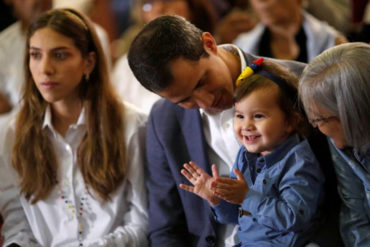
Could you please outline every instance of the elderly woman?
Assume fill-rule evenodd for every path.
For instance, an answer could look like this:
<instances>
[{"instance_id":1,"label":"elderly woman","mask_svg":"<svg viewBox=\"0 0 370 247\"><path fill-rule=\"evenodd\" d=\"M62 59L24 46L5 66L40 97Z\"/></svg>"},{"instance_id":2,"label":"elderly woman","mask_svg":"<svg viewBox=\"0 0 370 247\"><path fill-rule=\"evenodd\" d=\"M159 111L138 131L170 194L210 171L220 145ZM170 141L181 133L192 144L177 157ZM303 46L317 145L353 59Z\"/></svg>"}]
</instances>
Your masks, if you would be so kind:
<instances>
[{"instance_id":1,"label":"elderly woman","mask_svg":"<svg viewBox=\"0 0 370 247\"><path fill-rule=\"evenodd\" d=\"M341 217L341 235L346 246L370 246L370 116L369 112L370 100L370 45L363 43L348 43L330 49L317 57L306 67L300 81L299 91L304 107L312 125L328 136L331 145L338 182L338 189L343 202Z\"/></svg>"}]
</instances>

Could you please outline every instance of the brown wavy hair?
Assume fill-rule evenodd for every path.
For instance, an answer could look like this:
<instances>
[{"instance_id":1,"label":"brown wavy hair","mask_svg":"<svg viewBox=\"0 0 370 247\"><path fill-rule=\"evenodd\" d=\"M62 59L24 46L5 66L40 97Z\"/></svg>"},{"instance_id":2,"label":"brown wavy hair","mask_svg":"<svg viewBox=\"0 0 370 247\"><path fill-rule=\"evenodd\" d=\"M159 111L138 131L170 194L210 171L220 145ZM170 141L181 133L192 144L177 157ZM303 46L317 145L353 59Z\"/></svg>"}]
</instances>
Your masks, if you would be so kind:
<instances>
[{"instance_id":1,"label":"brown wavy hair","mask_svg":"<svg viewBox=\"0 0 370 247\"><path fill-rule=\"evenodd\" d=\"M86 16L72 9L54 9L43 14L30 26L27 37L25 60L25 82L22 100L22 105L16 119L15 132L15 142L12 152L12 164L20 177L20 189L25 198L33 203L47 198L56 184L58 166L56 153L51 142L42 126L46 108L48 104L37 89L28 66L29 60L29 40L37 30L47 27L73 40L76 47L80 50L82 57L86 58L90 52L96 52L96 64L87 81L83 79L79 86L79 92L87 117L87 131L78 148L77 161L86 185L105 201L110 199L110 194L115 191L122 181L125 175L125 160L126 156L124 138L123 107L121 102L113 91L109 78L104 54L92 23Z\"/></svg>"}]
</instances>

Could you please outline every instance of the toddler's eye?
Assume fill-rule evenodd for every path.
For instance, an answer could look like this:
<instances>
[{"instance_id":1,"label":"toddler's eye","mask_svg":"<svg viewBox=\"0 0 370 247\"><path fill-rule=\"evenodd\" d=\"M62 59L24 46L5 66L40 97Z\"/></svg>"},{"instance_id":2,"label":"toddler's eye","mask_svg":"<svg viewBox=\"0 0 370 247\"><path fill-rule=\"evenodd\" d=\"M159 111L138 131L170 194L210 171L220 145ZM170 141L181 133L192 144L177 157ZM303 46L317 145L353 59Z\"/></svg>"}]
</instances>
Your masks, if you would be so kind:
<instances>
[{"instance_id":1,"label":"toddler's eye","mask_svg":"<svg viewBox=\"0 0 370 247\"><path fill-rule=\"evenodd\" d=\"M235 117L235 118L240 119L244 119L244 115L240 114L236 114Z\"/></svg>"},{"instance_id":2,"label":"toddler's eye","mask_svg":"<svg viewBox=\"0 0 370 247\"><path fill-rule=\"evenodd\" d=\"M253 116L257 119L265 118L264 117L264 115L262 114L256 114Z\"/></svg>"}]
</instances>

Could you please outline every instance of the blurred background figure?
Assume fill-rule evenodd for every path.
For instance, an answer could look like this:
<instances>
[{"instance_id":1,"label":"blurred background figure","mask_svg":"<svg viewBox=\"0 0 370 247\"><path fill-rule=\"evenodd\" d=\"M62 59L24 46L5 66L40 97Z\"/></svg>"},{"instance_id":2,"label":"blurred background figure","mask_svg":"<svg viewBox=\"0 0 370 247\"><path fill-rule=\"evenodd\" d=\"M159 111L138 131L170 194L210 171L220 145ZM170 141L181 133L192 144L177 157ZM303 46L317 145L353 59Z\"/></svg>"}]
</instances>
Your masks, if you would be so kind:
<instances>
[{"instance_id":1,"label":"blurred background figure","mask_svg":"<svg viewBox=\"0 0 370 247\"><path fill-rule=\"evenodd\" d=\"M306 10L317 18L321 20L326 22L333 27L344 34L351 42L355 41L370 42L370 0L303 0L303 5Z\"/></svg>"},{"instance_id":2,"label":"blurred background figure","mask_svg":"<svg viewBox=\"0 0 370 247\"><path fill-rule=\"evenodd\" d=\"M71 8L73 8L85 13L89 14L93 7L96 0L52 0L52 6L55 8L64 8L67 6Z\"/></svg>"},{"instance_id":3,"label":"blurred background figure","mask_svg":"<svg viewBox=\"0 0 370 247\"><path fill-rule=\"evenodd\" d=\"M246 9L235 7L224 17L219 21L215 30L214 35L215 38L219 44L232 43L236 38L239 34L250 31L252 29L253 29L257 22L257 19L254 14L250 9Z\"/></svg>"},{"instance_id":4,"label":"blurred background figure","mask_svg":"<svg viewBox=\"0 0 370 247\"><path fill-rule=\"evenodd\" d=\"M346 34L350 31L351 27L351 0L303 0L302 5L305 10L320 20L327 22L328 24L344 34Z\"/></svg>"},{"instance_id":5,"label":"blurred background figure","mask_svg":"<svg viewBox=\"0 0 370 247\"><path fill-rule=\"evenodd\" d=\"M323 51L337 44L342 43L347 41L345 37L333 28L304 11L302 7L302 0L249 0L260 21L252 30L246 33L240 34L234 42L237 45L243 50L250 53L262 56L284 59L294 60L302 62L308 62Z\"/></svg>"},{"instance_id":6,"label":"blurred background figure","mask_svg":"<svg viewBox=\"0 0 370 247\"><path fill-rule=\"evenodd\" d=\"M0 31L1 31L6 28L17 20L15 18L13 15L12 16L11 9L8 2L10 0L2 0L4 1L0 1Z\"/></svg>"},{"instance_id":7,"label":"blurred background figure","mask_svg":"<svg viewBox=\"0 0 370 247\"><path fill-rule=\"evenodd\" d=\"M359 41L363 42L370 43L370 1L368 0L352 0L351 27L350 31L348 35L350 41Z\"/></svg>"},{"instance_id":8,"label":"blurred background figure","mask_svg":"<svg viewBox=\"0 0 370 247\"><path fill-rule=\"evenodd\" d=\"M219 19L214 32L214 36L218 44L232 43L239 34L250 31L255 26L257 22L257 18L253 11L253 9L251 8L248 0L232 0L227 2L226 6L226 10L218 9ZM221 5L221 2L225 3L225 0L213 0L215 6Z\"/></svg>"},{"instance_id":9,"label":"blurred background figure","mask_svg":"<svg viewBox=\"0 0 370 247\"><path fill-rule=\"evenodd\" d=\"M18 21L9 26L0 33L0 114L6 113L14 109L16 109L21 99L21 92L24 81L24 74L23 70L24 64L25 42L25 38L28 27L33 20L43 12L52 8L54 4L52 0L7 0L7 2L11 8L15 17ZM109 38L103 28L96 24L95 27L102 44L108 62L108 67L111 68L110 49ZM79 0L72 5L83 10L82 11L88 12L93 1L89 0ZM62 4L57 2L57 7L67 7L68 1ZM80 1L84 1L84 4L78 5Z\"/></svg>"},{"instance_id":10,"label":"blurred background figure","mask_svg":"<svg viewBox=\"0 0 370 247\"><path fill-rule=\"evenodd\" d=\"M113 43L113 58L119 58L127 52L132 40L145 24L160 16L170 14L182 16L190 21L200 28L206 31L213 32L217 19L217 13L211 3L207 0L136 0L132 6L131 15L132 25L122 34L120 38Z\"/></svg>"},{"instance_id":11,"label":"blurred background figure","mask_svg":"<svg viewBox=\"0 0 370 247\"><path fill-rule=\"evenodd\" d=\"M51 8L51 0L7 0L7 2L12 8L14 16L19 20L14 23L0 33L0 109L0 113L4 113L9 112L12 108L19 100L19 94L24 80L23 67L23 59L25 51L25 34L28 27L32 21L42 12Z\"/></svg>"},{"instance_id":12,"label":"blurred background figure","mask_svg":"<svg viewBox=\"0 0 370 247\"><path fill-rule=\"evenodd\" d=\"M135 105L147 113L149 112L154 102L156 102L160 97L144 88L136 79L131 70L128 64L126 53L133 39L146 23L160 16L170 14L183 16L185 18L189 20L201 29L213 33L217 19L217 14L211 2L207 0L138 0L135 5L132 14L136 24L130 27L122 36L120 40L116 42L113 54L119 58L115 64L113 69L112 80L116 88L119 95L126 101Z\"/></svg>"}]
</instances>

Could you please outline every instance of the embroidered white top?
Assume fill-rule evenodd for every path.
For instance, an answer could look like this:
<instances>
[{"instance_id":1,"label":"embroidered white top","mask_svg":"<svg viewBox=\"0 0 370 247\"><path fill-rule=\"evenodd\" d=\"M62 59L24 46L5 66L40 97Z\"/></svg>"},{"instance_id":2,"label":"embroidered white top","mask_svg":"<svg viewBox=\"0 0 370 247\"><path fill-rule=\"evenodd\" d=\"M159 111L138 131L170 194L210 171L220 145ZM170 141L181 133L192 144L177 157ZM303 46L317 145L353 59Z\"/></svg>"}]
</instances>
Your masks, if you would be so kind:
<instances>
[{"instance_id":1,"label":"embroidered white top","mask_svg":"<svg viewBox=\"0 0 370 247\"><path fill-rule=\"evenodd\" d=\"M14 131L11 126L4 136L0 136L0 168L1 172L0 179L0 210L4 218L3 234L5 238L5 246L13 242L23 246L89 246L147 246L146 236L147 220L147 204L146 191L144 183L144 147L146 116L137 112L133 107L125 104L124 122L125 126L125 137L127 160L127 174L121 185L111 196L111 201L103 202L90 189L90 194L86 193L84 181L76 161L76 153L78 145L86 131L84 110L82 111L76 124L70 126L64 138L57 133L52 126L50 108L46 112L43 127L52 141L57 157L59 167L58 172L58 181L61 186L55 186L48 198L32 205L21 196L16 186L17 178L9 163L11 146L8 142L13 139ZM82 198L87 198L84 203L82 216L78 216ZM61 197L61 189L63 196L70 202L66 203ZM78 209L73 211L71 207Z\"/></svg>"}]
</instances>

